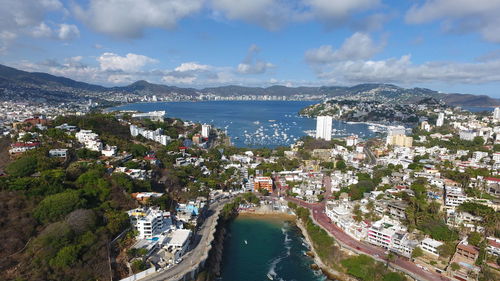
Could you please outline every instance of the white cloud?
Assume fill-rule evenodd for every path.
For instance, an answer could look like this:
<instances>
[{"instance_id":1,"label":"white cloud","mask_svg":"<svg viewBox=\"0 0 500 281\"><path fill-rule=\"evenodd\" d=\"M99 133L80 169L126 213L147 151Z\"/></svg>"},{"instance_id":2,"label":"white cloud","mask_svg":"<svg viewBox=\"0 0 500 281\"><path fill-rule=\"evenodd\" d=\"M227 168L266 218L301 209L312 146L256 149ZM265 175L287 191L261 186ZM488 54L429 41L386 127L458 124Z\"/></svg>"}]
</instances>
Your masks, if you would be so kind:
<instances>
[{"instance_id":1,"label":"white cloud","mask_svg":"<svg viewBox=\"0 0 500 281\"><path fill-rule=\"evenodd\" d=\"M206 70L210 67L208 65L204 65L193 62L185 62L187 63L183 63L174 69L176 70L175 71L182 72L191 71L202 70Z\"/></svg>"},{"instance_id":2,"label":"white cloud","mask_svg":"<svg viewBox=\"0 0 500 281\"><path fill-rule=\"evenodd\" d=\"M57 30L53 29L44 22L41 22L40 24L32 28L31 35L36 38L49 38L61 40L72 40L77 38L81 35L77 26L72 24L59 24Z\"/></svg>"},{"instance_id":3,"label":"white cloud","mask_svg":"<svg viewBox=\"0 0 500 281\"><path fill-rule=\"evenodd\" d=\"M169 84L191 84L198 78L194 76L182 77L178 77L170 75L165 75L167 76L162 77L162 81Z\"/></svg>"},{"instance_id":4,"label":"white cloud","mask_svg":"<svg viewBox=\"0 0 500 281\"><path fill-rule=\"evenodd\" d=\"M144 29L148 27L156 27L168 29L174 28L179 20L200 10L204 0L171 0L167 1L145 0L140 1L132 0L91 0L87 8L75 5L73 9L77 17L85 22L94 29L100 32L109 34L120 37L128 37L130 38L142 36Z\"/></svg>"},{"instance_id":5,"label":"white cloud","mask_svg":"<svg viewBox=\"0 0 500 281\"><path fill-rule=\"evenodd\" d=\"M261 74L266 72L270 68L276 67L272 63L266 62L258 59L256 55L260 52L260 48L254 44L249 47L247 55L243 61L237 67L237 72L244 74Z\"/></svg>"},{"instance_id":6,"label":"white cloud","mask_svg":"<svg viewBox=\"0 0 500 281\"><path fill-rule=\"evenodd\" d=\"M76 25L66 24L61 24L59 25L59 29L57 32L57 37L61 40L71 40L76 38L80 36L80 33L78 28Z\"/></svg>"},{"instance_id":7,"label":"white cloud","mask_svg":"<svg viewBox=\"0 0 500 281\"><path fill-rule=\"evenodd\" d=\"M480 33L484 39L493 42L500 43L500 1L492 0L427 0L422 5L414 5L407 11L406 18L406 22L414 24L419 24L442 20L444 31L461 32L465 32L476 31Z\"/></svg>"},{"instance_id":8,"label":"white cloud","mask_svg":"<svg viewBox=\"0 0 500 281\"><path fill-rule=\"evenodd\" d=\"M412 64L410 55L405 55L399 58L392 58L384 60L369 60L347 61L339 62L331 65L322 71L316 72L319 79L330 81L356 83L365 83L369 82L380 83L396 83L407 84L430 83L469 84L479 84L491 82L500 82L500 59L486 62L463 63L453 62L428 62L421 64Z\"/></svg>"},{"instance_id":9,"label":"white cloud","mask_svg":"<svg viewBox=\"0 0 500 281\"><path fill-rule=\"evenodd\" d=\"M52 30L45 22L41 22L40 24L34 27L32 31L32 35L36 38L47 38L51 37L53 32Z\"/></svg>"},{"instance_id":10,"label":"white cloud","mask_svg":"<svg viewBox=\"0 0 500 281\"><path fill-rule=\"evenodd\" d=\"M367 10L377 7L381 2L378 0L338 0L334 1L328 0L304 0L305 3L310 6L316 18L317 18L323 21L328 25L336 25L347 20L356 12Z\"/></svg>"},{"instance_id":11,"label":"white cloud","mask_svg":"<svg viewBox=\"0 0 500 281\"><path fill-rule=\"evenodd\" d=\"M242 63L238 64L237 70L239 73L246 74L261 74L266 72L268 68L270 68L274 67L274 65L270 63L261 61L258 61L252 64Z\"/></svg>"},{"instance_id":12,"label":"white cloud","mask_svg":"<svg viewBox=\"0 0 500 281\"><path fill-rule=\"evenodd\" d=\"M47 26L41 25L46 14L51 11L60 11L63 9L63 5L57 0L1 0L0 19L0 52L6 51L11 44L19 35L24 34L44 36L47 31Z\"/></svg>"},{"instance_id":13,"label":"white cloud","mask_svg":"<svg viewBox=\"0 0 500 281\"><path fill-rule=\"evenodd\" d=\"M106 52L97 58L98 63L99 62L101 70L121 71L128 72L132 72L140 70L145 65L158 62L157 60L150 58L146 56L129 53L125 56L120 56L114 53Z\"/></svg>"},{"instance_id":14,"label":"white cloud","mask_svg":"<svg viewBox=\"0 0 500 281\"><path fill-rule=\"evenodd\" d=\"M286 23L291 22L304 20L310 18L310 13L304 11L302 5L296 5L292 4L292 1L274 0L254 0L250 1L246 0L212 0L213 9L220 11L224 14L226 18L233 20L241 20L259 25L269 30L277 30L284 26Z\"/></svg>"},{"instance_id":15,"label":"white cloud","mask_svg":"<svg viewBox=\"0 0 500 281\"><path fill-rule=\"evenodd\" d=\"M340 48L335 51L332 46L328 45L321 46L315 49L307 50L305 56L306 61L311 64L329 64L338 61L367 59L382 51L385 45L385 40L379 43L375 43L370 36L364 33L357 32L345 40Z\"/></svg>"}]
</instances>

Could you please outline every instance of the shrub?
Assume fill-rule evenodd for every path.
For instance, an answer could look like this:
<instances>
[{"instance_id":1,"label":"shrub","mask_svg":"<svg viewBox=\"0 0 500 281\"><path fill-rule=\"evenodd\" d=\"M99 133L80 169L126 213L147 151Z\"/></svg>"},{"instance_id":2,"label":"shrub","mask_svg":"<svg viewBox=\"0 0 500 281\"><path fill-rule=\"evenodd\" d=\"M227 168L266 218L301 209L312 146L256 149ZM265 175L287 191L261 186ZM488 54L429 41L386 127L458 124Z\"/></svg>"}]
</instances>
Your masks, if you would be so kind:
<instances>
[{"instance_id":1,"label":"shrub","mask_svg":"<svg viewBox=\"0 0 500 281\"><path fill-rule=\"evenodd\" d=\"M37 207L34 212L34 217L40 221L45 223L50 222L56 221L62 219L66 215L78 208L85 206L86 202L84 199L80 198L79 192L74 190L69 190L64 192L48 196L41 201Z\"/></svg>"}]
</instances>

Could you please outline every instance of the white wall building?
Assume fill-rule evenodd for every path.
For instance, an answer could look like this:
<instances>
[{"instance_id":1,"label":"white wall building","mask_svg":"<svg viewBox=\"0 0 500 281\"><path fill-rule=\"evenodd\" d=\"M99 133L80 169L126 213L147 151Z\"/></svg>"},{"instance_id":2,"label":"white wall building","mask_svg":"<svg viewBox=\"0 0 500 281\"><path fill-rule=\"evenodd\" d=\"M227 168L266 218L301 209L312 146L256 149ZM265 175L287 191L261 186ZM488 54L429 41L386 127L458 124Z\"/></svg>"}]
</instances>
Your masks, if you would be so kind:
<instances>
[{"instance_id":1,"label":"white wall building","mask_svg":"<svg viewBox=\"0 0 500 281\"><path fill-rule=\"evenodd\" d=\"M128 215L130 216L132 223L137 229L139 233L138 237L141 239L148 239L161 234L165 231L169 229L172 224L170 217L170 213L162 211L158 209L148 208L150 209L144 209L141 208L128 211Z\"/></svg>"},{"instance_id":2,"label":"white wall building","mask_svg":"<svg viewBox=\"0 0 500 281\"><path fill-rule=\"evenodd\" d=\"M319 116L317 117L316 130L316 139L323 139L329 141L331 140L332 130L332 117L330 116Z\"/></svg>"},{"instance_id":3,"label":"white wall building","mask_svg":"<svg viewBox=\"0 0 500 281\"><path fill-rule=\"evenodd\" d=\"M467 201L467 197L463 192L463 190L459 187L450 186L446 186L445 189L445 206L448 207L452 208L456 207L460 205L464 202Z\"/></svg>"},{"instance_id":4,"label":"white wall building","mask_svg":"<svg viewBox=\"0 0 500 281\"><path fill-rule=\"evenodd\" d=\"M165 117L166 113L165 111L151 111L153 112L141 113L136 113L132 115L132 118L139 119L149 119L153 121L156 121L163 122Z\"/></svg>"},{"instance_id":5,"label":"white wall building","mask_svg":"<svg viewBox=\"0 0 500 281\"><path fill-rule=\"evenodd\" d=\"M421 242L420 247L426 252L436 256L439 256L438 247L442 245L443 245L443 243L433 239L429 238L426 238Z\"/></svg>"},{"instance_id":6,"label":"white wall building","mask_svg":"<svg viewBox=\"0 0 500 281\"><path fill-rule=\"evenodd\" d=\"M438 117L436 121L436 126L438 127L443 126L444 122L444 117L445 117L443 112L442 112L438 114Z\"/></svg>"},{"instance_id":7,"label":"white wall building","mask_svg":"<svg viewBox=\"0 0 500 281\"><path fill-rule=\"evenodd\" d=\"M387 249L389 249L392 244L393 237L396 233L396 229L387 225L381 220L376 222L369 228L368 232L367 241L372 244Z\"/></svg>"},{"instance_id":8,"label":"white wall building","mask_svg":"<svg viewBox=\"0 0 500 281\"><path fill-rule=\"evenodd\" d=\"M493 119L497 121L500 121L500 107L496 107L493 112Z\"/></svg>"},{"instance_id":9,"label":"white wall building","mask_svg":"<svg viewBox=\"0 0 500 281\"><path fill-rule=\"evenodd\" d=\"M185 254L189 247L189 239L191 236L191 230L183 229L176 229L172 234L172 235L171 239L167 242L165 246L169 252L175 253L174 254L174 260L177 260Z\"/></svg>"},{"instance_id":10,"label":"white wall building","mask_svg":"<svg viewBox=\"0 0 500 281\"><path fill-rule=\"evenodd\" d=\"M208 138L210 134L211 126L212 125L204 124L202 126L202 132L201 134L203 138Z\"/></svg>"},{"instance_id":11,"label":"white wall building","mask_svg":"<svg viewBox=\"0 0 500 281\"><path fill-rule=\"evenodd\" d=\"M49 151L49 157L53 157L66 158L67 156L68 149L52 149L50 150Z\"/></svg>"},{"instance_id":12,"label":"white wall building","mask_svg":"<svg viewBox=\"0 0 500 281\"><path fill-rule=\"evenodd\" d=\"M104 149L101 151L102 155L109 157L116 155L117 151L117 146L112 146L106 145Z\"/></svg>"}]
</instances>

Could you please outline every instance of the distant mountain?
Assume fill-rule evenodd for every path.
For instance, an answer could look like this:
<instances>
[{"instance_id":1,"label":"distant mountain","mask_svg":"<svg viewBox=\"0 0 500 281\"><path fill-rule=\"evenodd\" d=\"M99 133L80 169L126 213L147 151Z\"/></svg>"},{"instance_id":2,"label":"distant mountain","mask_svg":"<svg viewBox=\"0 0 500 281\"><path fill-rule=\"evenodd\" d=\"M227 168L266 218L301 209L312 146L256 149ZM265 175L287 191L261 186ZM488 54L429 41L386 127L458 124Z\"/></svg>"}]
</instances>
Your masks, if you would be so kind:
<instances>
[{"instance_id":1,"label":"distant mountain","mask_svg":"<svg viewBox=\"0 0 500 281\"><path fill-rule=\"evenodd\" d=\"M0 77L5 83L22 84L35 85L49 87L65 87L78 89L83 90L98 91L102 91L107 89L103 86L95 85L77 81L67 78L39 72L29 72L23 71L0 64ZM4 86L1 83L0 86Z\"/></svg>"},{"instance_id":2,"label":"distant mountain","mask_svg":"<svg viewBox=\"0 0 500 281\"><path fill-rule=\"evenodd\" d=\"M500 106L500 99L495 99L484 95L456 94L446 94L423 88L406 89L390 84L360 84L352 87L334 86L310 87L290 87L277 85L269 87L249 87L232 85L199 89L178 87L151 83L141 80L126 86L114 87L107 87L76 81L68 78L56 76L45 73L23 71L0 64L0 100L34 100L56 102L60 102L82 100L91 98L104 101L114 100L112 101L136 100L143 96L151 96L175 98L177 100L187 100L198 99L201 95L234 96L250 95L257 96L283 96L287 97L324 99L333 98L368 100L374 100L386 102L415 103L428 98L433 98L455 106Z\"/></svg>"},{"instance_id":3,"label":"distant mountain","mask_svg":"<svg viewBox=\"0 0 500 281\"><path fill-rule=\"evenodd\" d=\"M164 95L168 95L172 93L176 93L186 95L197 95L197 90L192 88L181 88L174 86L170 86L150 83L144 80L139 80L127 86L117 87L110 88L110 90L117 91L121 91L129 93L133 93L143 95L157 95L161 96Z\"/></svg>"}]
</instances>

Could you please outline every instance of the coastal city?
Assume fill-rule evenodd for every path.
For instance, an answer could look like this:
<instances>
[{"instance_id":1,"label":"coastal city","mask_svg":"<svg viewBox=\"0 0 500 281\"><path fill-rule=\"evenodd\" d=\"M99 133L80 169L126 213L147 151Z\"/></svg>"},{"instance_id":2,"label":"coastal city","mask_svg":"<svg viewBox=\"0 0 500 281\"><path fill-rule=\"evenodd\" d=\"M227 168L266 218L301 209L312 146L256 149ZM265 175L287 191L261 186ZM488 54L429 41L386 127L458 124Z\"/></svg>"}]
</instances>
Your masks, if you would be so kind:
<instances>
[{"instance_id":1,"label":"coastal city","mask_svg":"<svg viewBox=\"0 0 500 281\"><path fill-rule=\"evenodd\" d=\"M500 0L111 0L2 0L0 7L0 269L0 281L497 281L500 275Z\"/></svg>"},{"instance_id":2,"label":"coastal city","mask_svg":"<svg viewBox=\"0 0 500 281\"><path fill-rule=\"evenodd\" d=\"M401 281L407 278L419 280L477 280L487 276L494 278L500 259L500 241L498 237L500 181L500 108L478 113L427 101L398 114L399 120L390 115L385 120L367 120L377 137L367 139L354 134L343 137L336 136L333 119L345 116L362 116L370 111L370 105L329 100L301 109L301 114L308 113L317 125L287 147L263 148L247 148L231 146L231 135L210 125L174 119L165 111L138 112L131 110L108 110L104 113L93 110L89 104L78 109L41 108L3 104L3 153L6 157L1 179L5 191L24 190L44 199L33 210L36 221L53 227L62 218L75 233L97 228L96 215L113 221L113 230L109 229L108 276L117 280L189 280L193 278L209 278L219 275L221 229L237 214L283 214L298 218L314 264L329 278L368 278L357 268L366 266L357 257L370 257L374 264L385 263L389 268L379 273ZM74 259L87 247L77 240L55 252L51 267L74 265ZM96 202L114 202L115 206L86 209ZM409 117L418 118L415 127L404 127ZM53 239L59 239L64 233L44 233ZM321 234L313 233L308 223L321 228ZM266 279L280 278L276 272L269 272ZM343 268L333 265L337 259ZM64 185L78 188L64 190ZM69 219L79 217L77 224ZM384 112L384 104L376 107Z\"/></svg>"}]
</instances>

